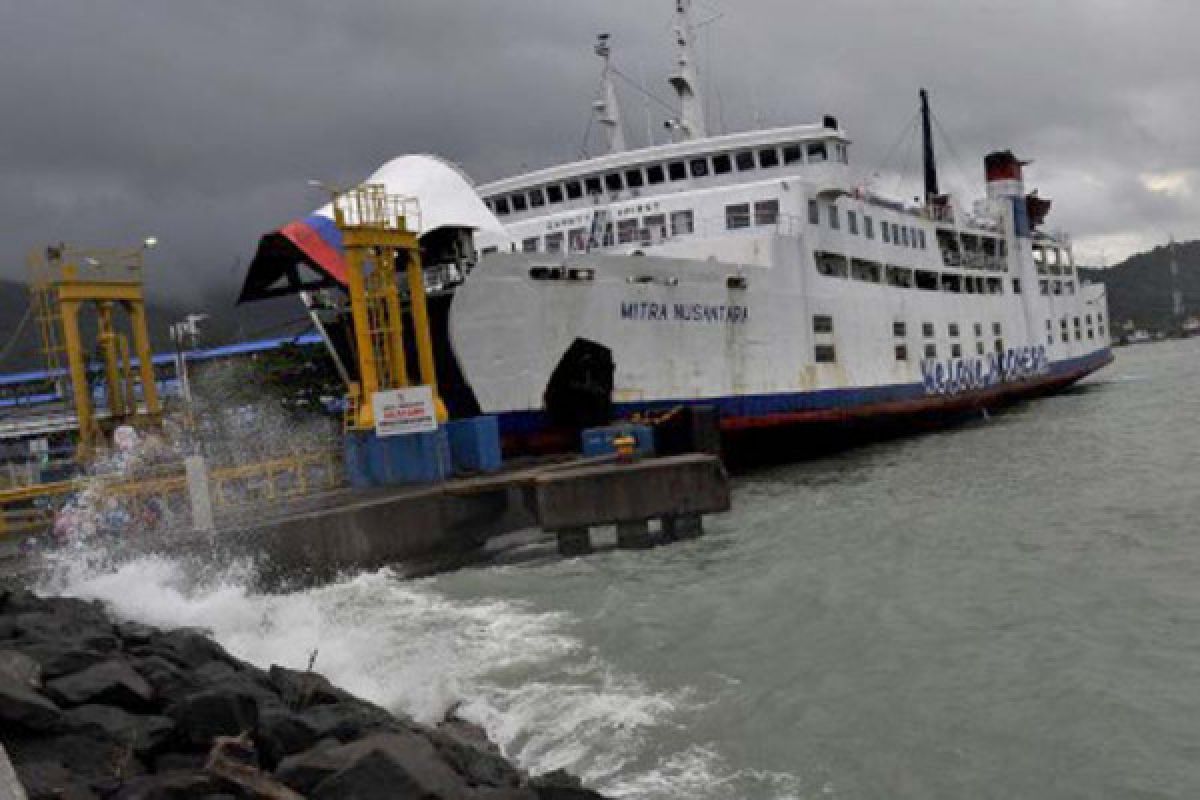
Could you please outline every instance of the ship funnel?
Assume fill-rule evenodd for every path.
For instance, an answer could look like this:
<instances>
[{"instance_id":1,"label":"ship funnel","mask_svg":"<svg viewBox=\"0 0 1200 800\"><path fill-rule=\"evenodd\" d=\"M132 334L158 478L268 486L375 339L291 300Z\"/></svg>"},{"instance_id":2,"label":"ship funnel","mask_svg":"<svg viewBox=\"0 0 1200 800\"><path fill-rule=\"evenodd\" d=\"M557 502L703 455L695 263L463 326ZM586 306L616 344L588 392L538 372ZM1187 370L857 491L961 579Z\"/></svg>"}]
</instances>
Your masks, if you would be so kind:
<instances>
[{"instance_id":1,"label":"ship funnel","mask_svg":"<svg viewBox=\"0 0 1200 800\"><path fill-rule=\"evenodd\" d=\"M987 185L987 193L989 200L1010 203L1013 210L1013 222L1015 234L1020 237L1028 237L1031 231L1023 177L1023 168L1028 162L1021 161L1010 151L997 151L987 155L984 160Z\"/></svg>"}]
</instances>

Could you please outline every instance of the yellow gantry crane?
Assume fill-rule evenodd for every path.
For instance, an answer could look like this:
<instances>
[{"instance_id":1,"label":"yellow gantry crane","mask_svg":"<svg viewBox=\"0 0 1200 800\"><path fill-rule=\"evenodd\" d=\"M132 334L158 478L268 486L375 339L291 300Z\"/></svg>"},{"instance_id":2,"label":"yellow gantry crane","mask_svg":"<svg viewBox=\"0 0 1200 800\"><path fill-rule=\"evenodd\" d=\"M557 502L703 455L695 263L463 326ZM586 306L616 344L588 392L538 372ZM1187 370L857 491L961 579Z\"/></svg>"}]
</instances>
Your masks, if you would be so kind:
<instances>
[{"instance_id":1,"label":"yellow gantry crane","mask_svg":"<svg viewBox=\"0 0 1200 800\"><path fill-rule=\"evenodd\" d=\"M372 398L376 392L413 386L405 355L402 308L397 273L405 270L418 360L419 383L431 387L440 423L448 418L438 393L432 340L429 323L424 274L418 240L419 208L415 199L387 193L383 184L367 184L351 190L333 192L334 220L342 234L358 368L358 381L350 385L346 427L357 430L374 429Z\"/></svg>"},{"instance_id":2,"label":"yellow gantry crane","mask_svg":"<svg viewBox=\"0 0 1200 800\"><path fill-rule=\"evenodd\" d=\"M151 238L142 247L119 249L76 248L62 244L35 251L30 255L31 293L47 368L52 376L61 376L65 364L70 383L70 393L79 424L78 456L85 458L92 453L107 431L121 424L140 424L158 421L161 411L155 378L146 316L143 285L144 251L155 242ZM94 314L96 326L94 349L102 366L107 398L105 409L95 409L89 378L89 348L82 329L84 314ZM132 355L137 355L136 373ZM121 311L127 320L121 325Z\"/></svg>"}]
</instances>

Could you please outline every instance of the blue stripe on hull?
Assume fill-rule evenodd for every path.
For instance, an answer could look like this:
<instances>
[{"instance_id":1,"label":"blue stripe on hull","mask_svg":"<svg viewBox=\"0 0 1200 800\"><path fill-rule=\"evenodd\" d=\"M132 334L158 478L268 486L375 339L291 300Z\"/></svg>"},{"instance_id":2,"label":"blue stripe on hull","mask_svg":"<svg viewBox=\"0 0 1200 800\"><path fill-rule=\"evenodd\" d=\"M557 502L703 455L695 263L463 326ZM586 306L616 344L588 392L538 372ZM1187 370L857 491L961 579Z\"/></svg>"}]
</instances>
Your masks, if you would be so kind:
<instances>
[{"instance_id":1,"label":"blue stripe on hull","mask_svg":"<svg viewBox=\"0 0 1200 800\"><path fill-rule=\"evenodd\" d=\"M946 404L947 397L928 394L922 382L871 387L829 389L805 392L663 400L651 402L614 404L614 414L619 417L640 413L665 410L685 405L708 406L718 408L722 420L747 422L799 415L812 412L849 411L879 407L880 416L892 413L886 406L904 404L906 412L918 411L910 407L921 401L927 401L929 411ZM963 392L952 398L963 405L997 395L1035 394L1054 384L1075 381L1103 367L1112 361L1111 349L1106 348L1086 356L1052 363L1049 374L1036 379L997 385L987 389ZM547 428L545 413L539 410L498 413L501 435L520 436L539 433Z\"/></svg>"}]
</instances>

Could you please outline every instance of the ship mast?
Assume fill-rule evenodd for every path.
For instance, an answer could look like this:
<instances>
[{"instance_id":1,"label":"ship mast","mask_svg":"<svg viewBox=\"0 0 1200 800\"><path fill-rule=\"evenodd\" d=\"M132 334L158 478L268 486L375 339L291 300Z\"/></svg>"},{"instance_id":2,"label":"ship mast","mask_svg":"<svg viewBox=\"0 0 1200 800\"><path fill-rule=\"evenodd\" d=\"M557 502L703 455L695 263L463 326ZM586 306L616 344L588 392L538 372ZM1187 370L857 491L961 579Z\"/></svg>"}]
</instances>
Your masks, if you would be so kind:
<instances>
[{"instance_id":1,"label":"ship mast","mask_svg":"<svg viewBox=\"0 0 1200 800\"><path fill-rule=\"evenodd\" d=\"M674 133L677 140L684 141L707 136L704 107L693 51L694 28L691 15L691 0L676 0L676 16L675 29L677 49L676 71L670 76L669 81L679 98L681 106L680 119L668 121L667 125Z\"/></svg>"},{"instance_id":2,"label":"ship mast","mask_svg":"<svg viewBox=\"0 0 1200 800\"><path fill-rule=\"evenodd\" d=\"M928 92L921 88L920 93L922 129L925 201L927 206L932 208L940 195L932 128L932 117L929 103Z\"/></svg>"},{"instance_id":3,"label":"ship mast","mask_svg":"<svg viewBox=\"0 0 1200 800\"><path fill-rule=\"evenodd\" d=\"M605 131L608 153L618 153L626 150L625 133L615 86L613 79L613 68L611 62L610 34L605 33L598 36L595 53L603 59L604 67L602 78L602 88L603 98L594 104L594 109L597 114L598 121Z\"/></svg>"}]
</instances>

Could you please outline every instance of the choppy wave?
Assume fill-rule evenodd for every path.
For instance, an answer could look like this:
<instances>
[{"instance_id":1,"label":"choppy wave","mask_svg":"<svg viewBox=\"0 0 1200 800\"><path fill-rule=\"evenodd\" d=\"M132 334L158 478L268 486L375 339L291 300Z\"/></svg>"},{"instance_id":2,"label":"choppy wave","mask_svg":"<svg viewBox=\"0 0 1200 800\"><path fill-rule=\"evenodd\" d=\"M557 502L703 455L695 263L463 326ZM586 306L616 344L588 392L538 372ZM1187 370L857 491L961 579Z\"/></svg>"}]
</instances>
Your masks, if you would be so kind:
<instances>
[{"instance_id":1,"label":"choppy wave","mask_svg":"<svg viewBox=\"0 0 1200 800\"><path fill-rule=\"evenodd\" d=\"M676 727L679 716L695 706L686 689L670 694L650 690L634 676L620 672L573 634L571 617L563 613L534 611L507 600L451 601L426 582L403 581L389 570L362 574L318 588L282 595L259 594L250 589L249 566L232 564L219 576L197 585L192 571L168 558L144 557L105 570L76 570L64 593L103 601L120 615L159 626L204 628L238 657L259 665L280 664L302 669L316 651L315 668L344 688L381 705L427 722L437 722L450 707L484 727L505 752L535 774L563 767L620 798L733 797L727 790L741 778L711 749L696 746L648 768L637 763L645 748L664 727Z\"/></svg>"}]
</instances>

